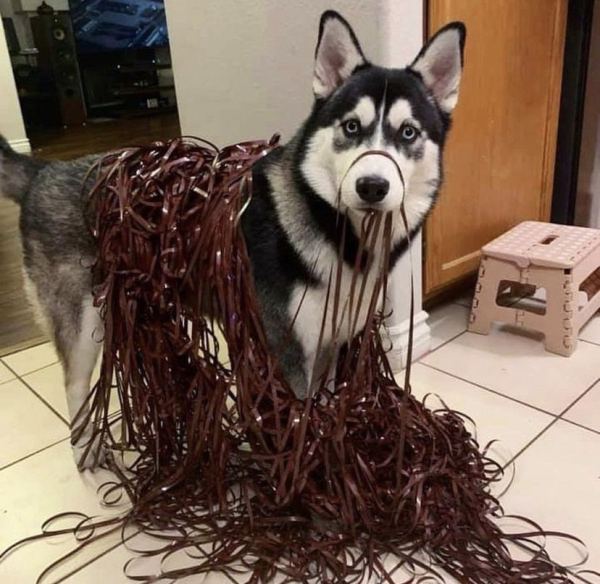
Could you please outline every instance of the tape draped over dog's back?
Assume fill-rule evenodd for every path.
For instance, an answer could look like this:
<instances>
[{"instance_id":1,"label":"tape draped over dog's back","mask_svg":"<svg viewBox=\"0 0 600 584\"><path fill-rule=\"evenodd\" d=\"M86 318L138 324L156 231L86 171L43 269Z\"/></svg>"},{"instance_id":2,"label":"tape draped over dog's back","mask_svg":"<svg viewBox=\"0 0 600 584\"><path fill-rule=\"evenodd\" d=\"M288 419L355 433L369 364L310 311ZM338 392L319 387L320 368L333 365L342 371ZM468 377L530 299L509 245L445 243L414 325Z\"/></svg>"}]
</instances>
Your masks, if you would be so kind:
<instances>
[{"instance_id":1,"label":"tape draped over dog's back","mask_svg":"<svg viewBox=\"0 0 600 584\"><path fill-rule=\"evenodd\" d=\"M158 529L174 530L169 542L154 553L170 555L186 549L196 560L192 567L170 570L163 566L164 580L218 569L235 577L239 570L250 572L253 582L267 581L276 575L300 582L359 582L371 573L390 578L384 557L391 552L408 568L415 568L414 552L422 551L462 582L504 583L534 576L534 582L567 582L566 572L553 564L531 535L504 535L492 520L502 512L489 487L503 474L499 465L482 454L459 414L446 409L431 411L396 384L379 335L383 319L376 302L386 284L386 271L378 275L373 298L362 297L359 276L349 298L340 298L336 278L340 266L332 266L327 302L339 316L361 303L369 304L367 324L340 358L334 380L323 379L320 388L309 400L298 400L282 376L268 346L255 297L251 267L238 219L252 199L252 164L273 149L275 141L238 144L219 151L206 143L180 139L108 155L98 167L99 179L91 195L99 254L95 272L95 295L106 325L101 379L93 391L91 419L95 432L114 444L108 411L112 380L116 383L122 412L122 446L138 450L139 458L126 473L115 469L134 506L126 518L151 535ZM366 214L360 241L365 247L376 240L389 255L391 222L384 215ZM526 545L535 552L530 560L514 560L505 546L510 542ZM218 329L226 340L230 363L219 360Z\"/></svg>"}]
</instances>

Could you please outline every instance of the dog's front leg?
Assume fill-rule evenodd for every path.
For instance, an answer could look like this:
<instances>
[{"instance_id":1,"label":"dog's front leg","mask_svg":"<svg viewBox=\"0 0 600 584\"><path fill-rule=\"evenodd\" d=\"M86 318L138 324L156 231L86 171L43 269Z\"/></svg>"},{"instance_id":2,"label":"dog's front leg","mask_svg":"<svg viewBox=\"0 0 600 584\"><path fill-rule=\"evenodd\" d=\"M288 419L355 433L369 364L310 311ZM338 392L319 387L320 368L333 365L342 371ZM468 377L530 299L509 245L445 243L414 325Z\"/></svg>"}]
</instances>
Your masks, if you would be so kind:
<instances>
[{"instance_id":1,"label":"dog's front leg","mask_svg":"<svg viewBox=\"0 0 600 584\"><path fill-rule=\"evenodd\" d=\"M82 313L78 333L62 351L67 403L71 427L73 453L79 469L93 469L103 462L105 457L105 452L97 437L93 439L91 427L82 428L89 412L88 399L93 372L102 344L93 337L101 332L102 322L97 311L91 304L91 298L88 302L83 302Z\"/></svg>"}]
</instances>

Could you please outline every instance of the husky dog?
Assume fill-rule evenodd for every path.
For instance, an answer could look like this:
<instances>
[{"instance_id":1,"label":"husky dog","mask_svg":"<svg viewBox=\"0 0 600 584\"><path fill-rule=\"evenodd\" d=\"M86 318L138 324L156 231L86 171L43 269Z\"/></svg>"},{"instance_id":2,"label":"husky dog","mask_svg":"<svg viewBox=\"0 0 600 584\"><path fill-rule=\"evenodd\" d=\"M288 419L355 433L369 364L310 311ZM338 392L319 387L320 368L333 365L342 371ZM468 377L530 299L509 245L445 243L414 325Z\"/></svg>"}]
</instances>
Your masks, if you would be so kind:
<instances>
[{"instance_id":1,"label":"husky dog","mask_svg":"<svg viewBox=\"0 0 600 584\"><path fill-rule=\"evenodd\" d=\"M366 58L352 29L342 16L329 10L321 18L315 61L313 87L315 99L311 114L289 143L274 150L254 167L253 196L242 217L242 227L247 243L265 328L283 372L298 396L305 397L316 375L322 374L316 361L329 275L337 262L341 245L340 214L349 217L343 247L342 299L347 296L358 249L359 230L365 214L374 210L393 214L394 226L390 270L407 248L407 236L418 232L435 201L442 181L442 154L453 108L457 104L466 30L460 22L447 25L430 40L411 65L403 69L388 69L372 65ZM21 224L28 295L50 329L64 367L67 398L72 427L79 411L85 411L92 373L99 350L101 320L92 302L90 268L97 252L87 227L81 192L85 175L97 156L69 162L45 162L15 154L4 140L0 146L0 191L21 205ZM90 437L85 434L73 447L80 468L96 466L100 459L81 460ZM322 343L324 355L332 341L331 327L325 327ZM404 206L409 235L400 218L400 205ZM365 316L367 307L361 307L360 315Z\"/></svg>"}]
</instances>

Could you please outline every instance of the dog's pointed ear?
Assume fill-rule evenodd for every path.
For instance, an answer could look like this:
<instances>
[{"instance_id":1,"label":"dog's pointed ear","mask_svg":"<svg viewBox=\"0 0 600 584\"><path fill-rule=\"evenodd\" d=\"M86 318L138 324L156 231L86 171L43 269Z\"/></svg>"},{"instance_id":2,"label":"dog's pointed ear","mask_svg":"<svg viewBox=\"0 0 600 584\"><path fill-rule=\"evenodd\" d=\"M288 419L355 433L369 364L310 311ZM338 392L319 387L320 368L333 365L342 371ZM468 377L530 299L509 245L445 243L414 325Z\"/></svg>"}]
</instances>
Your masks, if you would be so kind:
<instances>
[{"instance_id":1,"label":"dog's pointed ear","mask_svg":"<svg viewBox=\"0 0 600 584\"><path fill-rule=\"evenodd\" d=\"M354 32L346 20L335 11L325 11L321 17L318 41L315 56L315 64L313 82L313 89L316 99L322 99L326 98L349 78L355 69L367 62Z\"/></svg>"},{"instance_id":2,"label":"dog's pointed ear","mask_svg":"<svg viewBox=\"0 0 600 584\"><path fill-rule=\"evenodd\" d=\"M466 37L466 28L462 22L453 22L442 28L423 48L411 66L413 70L420 74L424 82L431 92L442 111L449 113L453 110L458 100L459 88L462 73L464 48Z\"/></svg>"}]
</instances>

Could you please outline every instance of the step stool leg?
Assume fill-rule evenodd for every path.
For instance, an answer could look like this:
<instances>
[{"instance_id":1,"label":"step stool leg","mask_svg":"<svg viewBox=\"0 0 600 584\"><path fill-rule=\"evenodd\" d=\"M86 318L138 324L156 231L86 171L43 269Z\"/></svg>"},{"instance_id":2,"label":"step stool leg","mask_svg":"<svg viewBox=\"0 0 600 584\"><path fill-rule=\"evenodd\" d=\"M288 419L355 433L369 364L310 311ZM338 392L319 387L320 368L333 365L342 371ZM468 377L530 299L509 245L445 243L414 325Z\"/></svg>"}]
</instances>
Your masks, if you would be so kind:
<instances>
[{"instance_id":1,"label":"step stool leg","mask_svg":"<svg viewBox=\"0 0 600 584\"><path fill-rule=\"evenodd\" d=\"M573 326L573 309L574 303L573 294L572 275L563 272L562 277L557 278L557 286L547 287L547 311L546 318L548 322L545 333L545 347L547 351L569 357L575 350L577 343L577 337L574 333Z\"/></svg>"},{"instance_id":2,"label":"step stool leg","mask_svg":"<svg viewBox=\"0 0 600 584\"><path fill-rule=\"evenodd\" d=\"M473 302L468 330L475 333L486 335L491 331L492 320L490 316L492 309L496 302L496 295L498 283L494 277L493 270L489 269L490 265L489 259L484 257L481 262Z\"/></svg>"},{"instance_id":3,"label":"step stool leg","mask_svg":"<svg viewBox=\"0 0 600 584\"><path fill-rule=\"evenodd\" d=\"M545 349L549 352L569 357L575 350L577 346L577 339L575 339L568 337L559 331L555 332L557 333L546 334L544 343Z\"/></svg>"}]
</instances>

